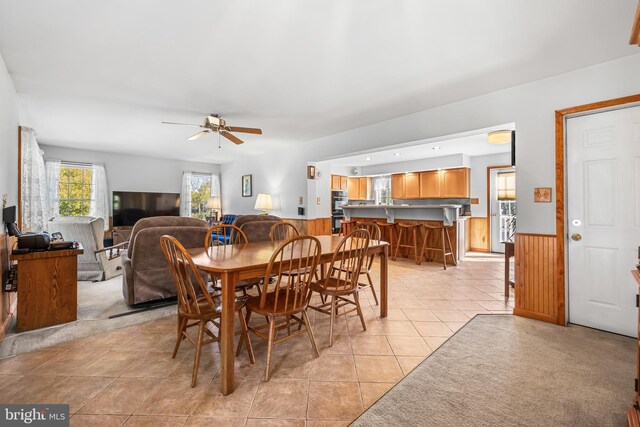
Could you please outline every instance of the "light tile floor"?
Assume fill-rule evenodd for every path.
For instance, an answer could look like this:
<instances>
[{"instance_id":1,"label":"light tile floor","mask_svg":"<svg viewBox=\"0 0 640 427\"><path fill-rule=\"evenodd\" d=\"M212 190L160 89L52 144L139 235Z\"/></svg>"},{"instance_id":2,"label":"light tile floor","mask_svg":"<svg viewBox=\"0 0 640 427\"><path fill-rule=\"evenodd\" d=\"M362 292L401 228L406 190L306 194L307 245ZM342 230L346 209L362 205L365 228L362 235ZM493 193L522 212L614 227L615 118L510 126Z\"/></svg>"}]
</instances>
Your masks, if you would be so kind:
<instances>
[{"instance_id":1,"label":"light tile floor","mask_svg":"<svg viewBox=\"0 0 640 427\"><path fill-rule=\"evenodd\" d=\"M503 263L501 259L472 257L445 272L439 264L423 263L420 267L405 259L390 263L389 316L382 320L369 290L361 295L368 331L363 331L359 319L354 316L343 317L336 323L334 347L328 347L328 317L309 311L321 356L314 360L306 336L302 335L275 347L271 381L261 382L267 348L262 340L252 336L257 358L256 365L249 365L245 352L236 361L237 389L229 396L220 395L218 346L205 347L197 388L189 385L194 351L188 342L183 343L177 358L170 359L175 337L176 320L174 316L0 360L0 403L66 403L70 405L72 426L196 426L213 424L223 426L344 426L374 402L477 313L511 313L513 305L513 296L505 302L503 292ZM374 278L377 282L378 267L374 266Z\"/></svg>"}]
</instances>

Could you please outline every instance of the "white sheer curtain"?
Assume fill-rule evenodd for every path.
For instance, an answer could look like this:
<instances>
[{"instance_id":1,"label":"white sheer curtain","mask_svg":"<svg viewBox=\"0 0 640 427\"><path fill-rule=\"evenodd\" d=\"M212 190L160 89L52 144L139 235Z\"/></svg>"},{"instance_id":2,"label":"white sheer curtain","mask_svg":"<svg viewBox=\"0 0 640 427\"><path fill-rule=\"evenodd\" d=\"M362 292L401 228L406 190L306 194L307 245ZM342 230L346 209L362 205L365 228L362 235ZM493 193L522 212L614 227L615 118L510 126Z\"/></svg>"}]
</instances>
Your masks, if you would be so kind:
<instances>
[{"instance_id":1,"label":"white sheer curtain","mask_svg":"<svg viewBox=\"0 0 640 427\"><path fill-rule=\"evenodd\" d=\"M220 204L222 204L221 193L221 181L220 174L212 174L211 187L211 197L218 197L220 201ZM220 207L219 211L221 212L222 210Z\"/></svg>"},{"instance_id":2,"label":"white sheer curtain","mask_svg":"<svg viewBox=\"0 0 640 427\"><path fill-rule=\"evenodd\" d=\"M44 230L47 220L47 216L49 212L48 201L48 193L44 160L42 151L37 143L34 130L26 127L22 127L21 131L22 187L21 201L22 205L22 222L21 227L23 232L30 231L36 232Z\"/></svg>"},{"instance_id":3,"label":"white sheer curtain","mask_svg":"<svg viewBox=\"0 0 640 427\"><path fill-rule=\"evenodd\" d=\"M183 174L182 181L180 203L180 216L191 216L191 180L192 172L186 170Z\"/></svg>"},{"instance_id":4,"label":"white sheer curtain","mask_svg":"<svg viewBox=\"0 0 640 427\"><path fill-rule=\"evenodd\" d=\"M49 211L47 215L47 220L59 216L59 184L61 160L47 160L45 164L48 197Z\"/></svg>"},{"instance_id":5,"label":"white sheer curtain","mask_svg":"<svg viewBox=\"0 0 640 427\"><path fill-rule=\"evenodd\" d=\"M109 229L109 202L107 182L106 172L103 165L94 164L92 167L92 190L90 208L90 216L103 218L105 231Z\"/></svg>"}]
</instances>

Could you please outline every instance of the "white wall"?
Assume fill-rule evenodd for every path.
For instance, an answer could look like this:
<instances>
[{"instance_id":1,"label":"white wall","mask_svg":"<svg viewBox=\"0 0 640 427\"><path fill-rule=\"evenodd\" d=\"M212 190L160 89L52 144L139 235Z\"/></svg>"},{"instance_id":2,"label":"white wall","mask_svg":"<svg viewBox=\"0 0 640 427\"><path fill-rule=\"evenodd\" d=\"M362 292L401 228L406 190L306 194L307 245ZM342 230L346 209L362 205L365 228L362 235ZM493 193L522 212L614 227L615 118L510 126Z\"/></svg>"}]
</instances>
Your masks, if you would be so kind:
<instances>
[{"instance_id":1,"label":"white wall","mask_svg":"<svg viewBox=\"0 0 640 427\"><path fill-rule=\"evenodd\" d=\"M20 108L19 99L12 81L9 75L2 57L0 55L0 202L5 193L8 197L8 205L17 205L17 174L18 154L17 145Z\"/></svg>"},{"instance_id":2,"label":"white wall","mask_svg":"<svg viewBox=\"0 0 640 427\"><path fill-rule=\"evenodd\" d=\"M479 198L479 204L475 205L471 205L472 216L477 217L487 217L487 167L492 166L503 166L511 164L511 153L496 154L481 156L475 156L470 158L471 172L471 198Z\"/></svg>"},{"instance_id":3,"label":"white wall","mask_svg":"<svg viewBox=\"0 0 640 427\"><path fill-rule=\"evenodd\" d=\"M41 145L45 153L45 159L53 159L65 161L95 163L104 164L107 176L109 191L135 191L180 193L181 188L182 172L187 171L210 173L220 173L220 166L216 164L200 163L129 155L51 146Z\"/></svg>"},{"instance_id":4,"label":"white wall","mask_svg":"<svg viewBox=\"0 0 640 427\"><path fill-rule=\"evenodd\" d=\"M315 140L301 143L278 153L249 157L222 166L227 208L240 213L252 210L251 201L246 201L239 197L240 175L250 173L254 175L254 194L261 190L280 193L281 213L286 216L294 212L298 195L307 194L306 166L308 161L315 161L362 150L453 134L514 122L517 129L517 168L518 228L520 232L555 233L555 203L533 203L533 188L538 187L555 187L555 110L640 93L640 53L620 59L473 98Z\"/></svg>"}]
</instances>

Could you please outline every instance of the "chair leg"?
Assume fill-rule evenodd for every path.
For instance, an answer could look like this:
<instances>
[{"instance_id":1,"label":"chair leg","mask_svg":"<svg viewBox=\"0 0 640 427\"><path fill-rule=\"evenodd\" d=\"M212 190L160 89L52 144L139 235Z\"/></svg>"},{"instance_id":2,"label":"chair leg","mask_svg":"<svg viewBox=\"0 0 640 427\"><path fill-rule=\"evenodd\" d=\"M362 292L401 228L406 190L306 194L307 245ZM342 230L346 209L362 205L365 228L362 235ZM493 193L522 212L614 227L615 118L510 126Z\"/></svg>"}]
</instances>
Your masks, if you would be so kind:
<instances>
[{"instance_id":1,"label":"chair leg","mask_svg":"<svg viewBox=\"0 0 640 427\"><path fill-rule=\"evenodd\" d=\"M358 315L359 315L363 328L364 331L366 331L366 325L361 308L359 300L358 293L356 292L352 295L354 295L354 299Z\"/></svg>"},{"instance_id":2,"label":"chair leg","mask_svg":"<svg viewBox=\"0 0 640 427\"><path fill-rule=\"evenodd\" d=\"M273 343L275 338L275 334L276 322L274 318L271 318L269 324L268 344L267 357L267 361L265 371L265 381L269 382L270 374L270 368L271 364L272 356Z\"/></svg>"},{"instance_id":3,"label":"chair leg","mask_svg":"<svg viewBox=\"0 0 640 427\"><path fill-rule=\"evenodd\" d=\"M184 338L184 331L186 330L186 326L188 321L186 318L180 317L179 318L178 333L173 353L172 358L175 359L181 343Z\"/></svg>"},{"instance_id":4,"label":"chair leg","mask_svg":"<svg viewBox=\"0 0 640 427\"><path fill-rule=\"evenodd\" d=\"M198 335L196 343L195 356L193 369L192 376L192 380L191 387L195 387L197 383L197 379L200 362L202 345L205 331L206 323L205 321L200 321Z\"/></svg>"},{"instance_id":5,"label":"chair leg","mask_svg":"<svg viewBox=\"0 0 640 427\"><path fill-rule=\"evenodd\" d=\"M240 336L238 344L238 349L236 355L237 356L239 355L242 345L242 341L246 342L247 349L247 353L251 364L255 364L255 357L253 351L252 346L248 332L247 322L245 318L242 314L241 310L238 310L238 314L242 333Z\"/></svg>"},{"instance_id":6,"label":"chair leg","mask_svg":"<svg viewBox=\"0 0 640 427\"><path fill-rule=\"evenodd\" d=\"M429 229L425 227L424 233L421 251L420 250L420 254L421 260L424 255L424 259L426 263L429 261L426 249L428 240L429 233Z\"/></svg>"},{"instance_id":7,"label":"chair leg","mask_svg":"<svg viewBox=\"0 0 640 427\"><path fill-rule=\"evenodd\" d=\"M413 244L415 261L417 265L421 265L421 258L418 253L418 245L417 228L413 228Z\"/></svg>"},{"instance_id":8,"label":"chair leg","mask_svg":"<svg viewBox=\"0 0 640 427\"><path fill-rule=\"evenodd\" d=\"M441 230L442 247L443 263L444 270L448 269L447 268L446 261L446 247L445 234L445 230L443 227Z\"/></svg>"},{"instance_id":9,"label":"chair leg","mask_svg":"<svg viewBox=\"0 0 640 427\"><path fill-rule=\"evenodd\" d=\"M310 322L308 318L308 315L306 310L305 309L302 313L302 317L305 324L306 329L311 343L313 352L316 358L319 357L319 353L313 332L311 328L311 326Z\"/></svg>"},{"instance_id":10,"label":"chair leg","mask_svg":"<svg viewBox=\"0 0 640 427\"><path fill-rule=\"evenodd\" d=\"M453 261L453 265L456 266L457 266L457 260L455 255L453 251L453 248L451 242L450 236L447 228L445 231L448 243L449 243L449 247L451 252L451 256Z\"/></svg>"},{"instance_id":11,"label":"chair leg","mask_svg":"<svg viewBox=\"0 0 640 427\"><path fill-rule=\"evenodd\" d=\"M330 313L330 329L329 346L331 347L333 344L333 330L337 307L336 309L336 296L332 296Z\"/></svg>"},{"instance_id":12,"label":"chair leg","mask_svg":"<svg viewBox=\"0 0 640 427\"><path fill-rule=\"evenodd\" d=\"M397 258L398 254L402 240L403 229L401 228L398 234L398 241L397 241L394 255L392 259L394 262Z\"/></svg>"},{"instance_id":13,"label":"chair leg","mask_svg":"<svg viewBox=\"0 0 640 427\"><path fill-rule=\"evenodd\" d=\"M367 279L369 283L371 291L375 301L376 305L380 305L379 304L377 296L369 270L367 270L366 273Z\"/></svg>"}]
</instances>

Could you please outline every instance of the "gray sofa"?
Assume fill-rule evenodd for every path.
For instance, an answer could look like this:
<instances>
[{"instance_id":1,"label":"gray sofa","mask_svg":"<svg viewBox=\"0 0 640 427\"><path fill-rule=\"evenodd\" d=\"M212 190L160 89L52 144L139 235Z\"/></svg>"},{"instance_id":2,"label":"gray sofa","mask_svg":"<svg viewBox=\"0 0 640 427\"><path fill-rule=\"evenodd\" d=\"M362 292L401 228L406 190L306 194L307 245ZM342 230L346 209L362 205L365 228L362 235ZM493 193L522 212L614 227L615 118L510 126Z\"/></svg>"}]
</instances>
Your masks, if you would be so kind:
<instances>
[{"instance_id":1,"label":"gray sofa","mask_svg":"<svg viewBox=\"0 0 640 427\"><path fill-rule=\"evenodd\" d=\"M132 305L175 296L176 292L170 267L163 253L160 243L160 236L169 235L175 237L186 249L204 246L205 237L208 230L208 224L204 221L196 218L180 217L153 217L139 220L133 228L127 250L122 257L123 273L123 294L127 304Z\"/></svg>"},{"instance_id":2,"label":"gray sofa","mask_svg":"<svg viewBox=\"0 0 640 427\"><path fill-rule=\"evenodd\" d=\"M248 242L270 241L270 237L269 234L272 226L277 223L282 222L282 219L276 216L270 215L241 215L235 220L233 224L242 230L247 237Z\"/></svg>"}]
</instances>

